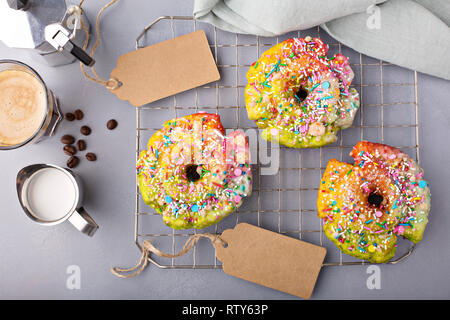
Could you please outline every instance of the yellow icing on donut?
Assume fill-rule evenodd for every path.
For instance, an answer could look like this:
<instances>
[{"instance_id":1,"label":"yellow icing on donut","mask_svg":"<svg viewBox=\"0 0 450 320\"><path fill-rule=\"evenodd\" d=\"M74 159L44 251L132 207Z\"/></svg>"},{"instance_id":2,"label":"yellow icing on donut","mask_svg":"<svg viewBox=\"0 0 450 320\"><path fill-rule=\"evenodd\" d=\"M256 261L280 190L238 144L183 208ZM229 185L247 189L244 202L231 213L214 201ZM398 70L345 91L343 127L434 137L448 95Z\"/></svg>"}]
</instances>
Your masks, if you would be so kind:
<instances>
[{"instance_id":1,"label":"yellow icing on donut","mask_svg":"<svg viewBox=\"0 0 450 320\"><path fill-rule=\"evenodd\" d=\"M203 113L200 113L167 121L150 139L146 150L141 152L137 165L138 175L138 183L144 202L152 207L161 214L166 225L176 229L197 228L203 228L215 223L234 211L243 203L243 199L251 194L251 173L248 143L245 134L237 130L226 136L218 115Z\"/></svg>"},{"instance_id":2,"label":"yellow icing on donut","mask_svg":"<svg viewBox=\"0 0 450 320\"><path fill-rule=\"evenodd\" d=\"M358 93L349 86L353 78L353 73L346 58L339 53L329 60L326 56L328 48L321 40L316 38L308 42L303 39L293 38L282 42L263 53L260 59L251 66L247 74L248 85L245 90L245 100L249 119L254 120L258 127L262 130L261 134L264 139L278 142L289 147L301 148L312 147L319 147L336 141L337 137L336 132L351 125L359 105ZM309 126L314 123L321 126L319 131L309 131Z\"/></svg>"}]
</instances>

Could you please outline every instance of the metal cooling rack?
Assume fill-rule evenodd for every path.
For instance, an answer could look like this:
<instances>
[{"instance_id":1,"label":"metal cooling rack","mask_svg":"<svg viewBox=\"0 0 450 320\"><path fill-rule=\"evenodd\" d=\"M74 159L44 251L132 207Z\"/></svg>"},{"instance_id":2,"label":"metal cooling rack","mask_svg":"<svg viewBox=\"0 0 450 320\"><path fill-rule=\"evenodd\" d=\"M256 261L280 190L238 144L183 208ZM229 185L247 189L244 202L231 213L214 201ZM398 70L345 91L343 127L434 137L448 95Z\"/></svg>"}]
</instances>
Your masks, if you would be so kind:
<instances>
[{"instance_id":1,"label":"metal cooling rack","mask_svg":"<svg viewBox=\"0 0 450 320\"><path fill-rule=\"evenodd\" d=\"M258 160L252 167L254 179L253 192L237 212L230 215L217 224L202 230L174 230L164 225L161 216L143 202L138 187L136 191L135 220L135 242L140 250L143 239L150 239L155 246L166 252L177 253L190 235L206 232L218 234L240 222L245 222L328 248L324 266L363 265L369 263L343 254L325 235L322 228L322 220L317 217L316 206L316 197L321 177L329 159L335 158L341 161L353 162L348 155L357 141L364 139L388 144L400 148L419 162L419 131L417 85L417 73L388 63L370 58L354 51L337 42L319 28L289 33L282 36L270 38L229 33L189 17L163 16L148 25L136 39L136 49L140 48L146 37L146 45L169 39L201 29L205 31L221 75L221 80L136 109L136 158L145 148L149 138L166 120L200 111L220 114L225 129L241 129L258 128L247 117L244 99L245 78L248 68L266 50L279 42L291 37L319 36L330 46L329 55L341 53L349 57L355 76L352 86L356 88L360 95L361 105L352 127L341 131L337 143L317 149L293 149L279 146L279 166L277 175L261 175L260 151L267 147L267 143L259 139L255 156L252 151L252 157ZM221 263L215 257L214 247L207 241L199 241L191 252L182 257L172 259L152 257L148 261L162 268L222 268ZM394 264L408 257L414 249L414 243L399 238L396 257L388 263Z\"/></svg>"}]
</instances>

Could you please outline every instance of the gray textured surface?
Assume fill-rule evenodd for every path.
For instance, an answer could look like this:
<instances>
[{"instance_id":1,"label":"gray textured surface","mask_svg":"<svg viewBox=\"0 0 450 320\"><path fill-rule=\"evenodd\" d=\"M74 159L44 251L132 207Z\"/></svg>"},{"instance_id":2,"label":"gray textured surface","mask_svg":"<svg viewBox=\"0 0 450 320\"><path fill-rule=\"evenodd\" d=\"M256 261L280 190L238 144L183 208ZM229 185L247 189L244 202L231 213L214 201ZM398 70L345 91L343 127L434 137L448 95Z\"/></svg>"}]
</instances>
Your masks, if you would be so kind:
<instances>
[{"instance_id":1,"label":"gray textured surface","mask_svg":"<svg viewBox=\"0 0 450 320\"><path fill-rule=\"evenodd\" d=\"M120 101L103 88L84 79L77 64L55 68L48 68L33 61L23 52L9 49L0 44L0 57L22 60L35 67L61 101L63 110L67 112L81 107L85 114L84 123L92 126L93 134L87 138L88 148L99 155L96 163L83 161L76 170L84 179L87 191L86 208L100 225L100 229L92 239L82 235L67 223L49 228L37 225L28 220L19 207L15 191L15 177L18 170L28 164L44 162L64 165L66 158L61 149L59 137L66 133L77 133L81 123L63 122L56 136L37 145L14 151L0 153L0 214L3 220L0 224L0 298L97 299L113 298L126 299L291 299L291 296L228 276L220 270L161 270L151 265L140 277L127 280L116 278L108 270L115 265L127 266L136 263L139 253L133 241L134 221L135 109L125 102ZM447 139L450 123L448 95L450 82L419 74L419 86L421 163L432 189L432 210L429 224L423 240L417 247L412 256L399 265L381 265L381 290L368 290L366 284L367 266L329 267L322 269L312 298L319 299L359 299L450 298L450 279L447 274L450 266L448 197L447 193L450 174L448 167L450 153ZM191 15L192 1L159 1L155 3L132 0L143 7L138 9L129 2L122 1L106 13L102 22L103 42L96 54L98 72L106 78L118 56L133 49L135 37L147 23L162 15ZM71 265L78 265L81 270L81 290L66 289L67 269ZM92 23L99 8L98 2L86 1L85 8ZM106 131L105 124L110 117L119 120L119 127L113 131Z\"/></svg>"}]
</instances>

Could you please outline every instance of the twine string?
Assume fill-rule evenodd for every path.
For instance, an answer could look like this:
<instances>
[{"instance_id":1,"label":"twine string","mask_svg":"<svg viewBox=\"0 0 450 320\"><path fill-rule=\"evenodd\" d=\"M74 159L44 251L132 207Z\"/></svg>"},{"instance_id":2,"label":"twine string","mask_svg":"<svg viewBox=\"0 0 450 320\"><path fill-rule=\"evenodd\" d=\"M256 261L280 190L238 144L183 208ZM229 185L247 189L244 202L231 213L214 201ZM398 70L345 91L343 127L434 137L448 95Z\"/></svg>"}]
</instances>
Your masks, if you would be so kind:
<instances>
[{"instance_id":1,"label":"twine string","mask_svg":"<svg viewBox=\"0 0 450 320\"><path fill-rule=\"evenodd\" d=\"M80 62L80 67L83 74L86 78L94 82L105 86L108 90L112 90L116 89L121 86L119 80L113 79L105 80L100 77L95 70L94 66L90 67L93 76L89 75L85 69L85 65ZM96 21L95 29L96 35L96 41L90 53L92 58L101 41L100 24L100 19L102 15L105 10L113 5L119 1L117 0L113 0L102 7L97 16ZM86 38L83 46L83 50L86 50L88 43L90 39L89 31L83 20L80 15L81 26L84 31L86 35ZM78 6L80 9L82 15L83 13L82 6L85 0L81 0Z\"/></svg>"},{"instance_id":2,"label":"twine string","mask_svg":"<svg viewBox=\"0 0 450 320\"><path fill-rule=\"evenodd\" d=\"M148 264L149 259L149 254L152 253L158 256L168 258L174 258L179 257L185 254L202 238L208 238L216 249L218 245L219 246L225 246L226 242L217 235L207 233L203 234L196 234L189 237L185 243L183 247L178 253L174 254L170 254L162 251L158 249L148 240L143 240L142 254L140 259L136 266L130 268L126 268L112 267L111 272L118 277L123 278L130 278L134 277L138 275L145 269Z\"/></svg>"},{"instance_id":3,"label":"twine string","mask_svg":"<svg viewBox=\"0 0 450 320\"><path fill-rule=\"evenodd\" d=\"M207 233L203 234L197 234L190 236L180 251L175 254L169 254L158 249L148 240L143 240L142 254L136 266L129 268L112 267L111 272L115 275L121 278L131 278L140 274L148 265L150 253L167 258L174 258L179 257L185 254L202 238L207 238L210 240L214 247L220 246L225 246L226 242L217 235ZM86 78L94 82L105 86L107 89L112 90L116 89L120 86L120 82L116 79L104 80L98 75L94 67L90 67L93 77L86 72L83 62L80 65L82 72ZM119 0L113 0L102 7L97 16L95 28L96 36L96 41L90 53L92 58L101 41L101 36L99 28L101 16L105 10L115 4ZM81 26L86 35L85 42L83 46L83 50L86 50L90 38L88 29L84 22L80 16ZM82 6L85 0L81 0L79 6L82 15L83 13Z\"/></svg>"}]
</instances>

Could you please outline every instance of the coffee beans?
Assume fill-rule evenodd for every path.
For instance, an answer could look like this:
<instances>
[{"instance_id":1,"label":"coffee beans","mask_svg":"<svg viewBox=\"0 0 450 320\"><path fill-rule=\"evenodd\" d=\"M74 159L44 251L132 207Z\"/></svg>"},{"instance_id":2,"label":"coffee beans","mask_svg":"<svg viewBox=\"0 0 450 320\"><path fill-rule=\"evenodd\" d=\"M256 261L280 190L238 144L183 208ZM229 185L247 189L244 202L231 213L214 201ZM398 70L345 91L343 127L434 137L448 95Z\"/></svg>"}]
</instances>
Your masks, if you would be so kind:
<instances>
[{"instance_id":1,"label":"coffee beans","mask_svg":"<svg viewBox=\"0 0 450 320\"><path fill-rule=\"evenodd\" d=\"M64 135L63 137L62 135L61 141L63 144L70 145L74 143L75 142L75 138L73 136L69 135Z\"/></svg>"},{"instance_id":2,"label":"coffee beans","mask_svg":"<svg viewBox=\"0 0 450 320\"><path fill-rule=\"evenodd\" d=\"M65 114L65 119L69 121L74 121L75 119L78 120L82 120L84 117L84 113L79 108L72 113L70 112Z\"/></svg>"},{"instance_id":3,"label":"coffee beans","mask_svg":"<svg viewBox=\"0 0 450 320\"><path fill-rule=\"evenodd\" d=\"M74 115L75 119L78 120L82 120L84 116L84 114L80 109L76 109L78 110L75 110Z\"/></svg>"},{"instance_id":4,"label":"coffee beans","mask_svg":"<svg viewBox=\"0 0 450 320\"><path fill-rule=\"evenodd\" d=\"M67 167L74 168L79 165L82 155L75 156L78 153L87 150L87 144L84 139L80 139L76 140L74 136L68 134L61 137L61 141L64 145L63 152L70 157L67 161ZM80 121L84 119L84 112L80 109L65 114L65 119L71 122L75 120ZM109 130L114 130L119 125L116 119L111 119L106 122L106 128ZM86 125L82 125L79 130L83 136L88 136L92 133L92 129ZM88 161L92 162L97 161L97 155L92 152L88 152L83 155Z\"/></svg>"},{"instance_id":5,"label":"coffee beans","mask_svg":"<svg viewBox=\"0 0 450 320\"><path fill-rule=\"evenodd\" d=\"M77 143L77 147L79 151L83 151L86 150L86 143L85 141L81 139L82 140L78 140Z\"/></svg>"},{"instance_id":6,"label":"coffee beans","mask_svg":"<svg viewBox=\"0 0 450 320\"><path fill-rule=\"evenodd\" d=\"M75 156L71 156L68 160L67 162L67 166L70 168L72 168L76 167L79 163L79 158Z\"/></svg>"},{"instance_id":7,"label":"coffee beans","mask_svg":"<svg viewBox=\"0 0 450 320\"><path fill-rule=\"evenodd\" d=\"M82 126L80 130L81 134L85 135L86 136L90 135L91 133L91 128L87 126Z\"/></svg>"},{"instance_id":8,"label":"coffee beans","mask_svg":"<svg viewBox=\"0 0 450 320\"><path fill-rule=\"evenodd\" d=\"M65 145L63 149L64 153L70 156L71 156L75 155L77 151L74 146L69 145Z\"/></svg>"},{"instance_id":9,"label":"coffee beans","mask_svg":"<svg viewBox=\"0 0 450 320\"><path fill-rule=\"evenodd\" d=\"M66 113L65 115L65 119L68 121L72 121L76 118L75 117L73 113Z\"/></svg>"},{"instance_id":10,"label":"coffee beans","mask_svg":"<svg viewBox=\"0 0 450 320\"><path fill-rule=\"evenodd\" d=\"M108 126L106 127L110 130L112 130L116 128L118 124L116 120L112 119L108 121L106 126Z\"/></svg>"},{"instance_id":11,"label":"coffee beans","mask_svg":"<svg viewBox=\"0 0 450 320\"><path fill-rule=\"evenodd\" d=\"M93 153L90 152L86 154L86 159L89 161L96 161L97 159L96 155Z\"/></svg>"}]
</instances>

